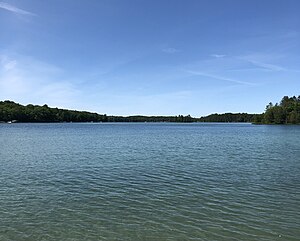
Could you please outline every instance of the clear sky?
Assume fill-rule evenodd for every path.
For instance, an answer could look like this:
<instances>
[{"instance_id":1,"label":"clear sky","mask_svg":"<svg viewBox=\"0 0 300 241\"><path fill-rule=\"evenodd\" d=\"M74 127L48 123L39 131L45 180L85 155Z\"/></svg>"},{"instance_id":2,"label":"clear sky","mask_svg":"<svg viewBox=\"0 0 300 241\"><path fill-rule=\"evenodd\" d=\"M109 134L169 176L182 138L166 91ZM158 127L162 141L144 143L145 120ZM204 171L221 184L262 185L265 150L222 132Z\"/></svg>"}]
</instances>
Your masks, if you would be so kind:
<instances>
[{"instance_id":1,"label":"clear sky","mask_svg":"<svg viewBox=\"0 0 300 241\"><path fill-rule=\"evenodd\" d=\"M116 115L131 115L135 114L154 115L167 115L190 114L196 117L212 113L237 112L262 113L268 101L277 102L285 95L300 95L300 0L294 0L132 0L53 0L49 1L33 0L0 0L0 100L8 99L24 104L48 104L49 106L92 111Z\"/></svg>"}]
</instances>

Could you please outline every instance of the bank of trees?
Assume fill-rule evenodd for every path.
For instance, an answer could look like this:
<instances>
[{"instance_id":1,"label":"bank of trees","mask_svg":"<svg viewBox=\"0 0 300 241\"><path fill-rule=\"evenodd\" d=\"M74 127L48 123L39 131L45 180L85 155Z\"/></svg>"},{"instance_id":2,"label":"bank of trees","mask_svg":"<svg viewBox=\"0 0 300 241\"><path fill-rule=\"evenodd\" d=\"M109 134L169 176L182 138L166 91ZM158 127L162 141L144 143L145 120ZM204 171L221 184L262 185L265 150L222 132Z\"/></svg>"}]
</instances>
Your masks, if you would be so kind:
<instances>
[{"instance_id":1,"label":"bank of trees","mask_svg":"<svg viewBox=\"0 0 300 241\"><path fill-rule=\"evenodd\" d=\"M295 96L292 97L284 96L280 102L275 104L271 103L268 104L264 113L260 114L255 114L239 113L235 114L231 113L219 114L214 114L207 116L199 118L199 121L204 122L250 122L258 124L300 124L300 96L297 97Z\"/></svg>"},{"instance_id":2,"label":"bank of trees","mask_svg":"<svg viewBox=\"0 0 300 241\"><path fill-rule=\"evenodd\" d=\"M197 120L189 115L185 116L181 115L175 116L144 116L138 115L136 116L130 116L126 117L120 116L108 116L108 122L179 122L183 123L194 122Z\"/></svg>"},{"instance_id":3,"label":"bank of trees","mask_svg":"<svg viewBox=\"0 0 300 241\"><path fill-rule=\"evenodd\" d=\"M265 113L259 114L236 113L214 114L199 118L194 118L189 115L185 116L181 115L177 116L130 116L126 117L120 116L108 116L104 114L93 113L84 111L67 110L65 109L51 108L46 105L41 106L29 104L25 106L11 101L0 101L0 122L16 121L19 122L183 122L250 122L260 124L300 124L300 96L294 96L292 97L284 96L280 103L274 104L270 103L267 105Z\"/></svg>"},{"instance_id":4,"label":"bank of trees","mask_svg":"<svg viewBox=\"0 0 300 241\"><path fill-rule=\"evenodd\" d=\"M37 105L30 105L24 106L14 102L10 101L0 101L0 122L16 121L19 122L192 122L196 120L189 115L185 116L181 115L177 116L130 116L126 117L120 116L110 116L94 113L83 111L67 110L65 109L51 108L46 105L41 106Z\"/></svg>"},{"instance_id":5,"label":"bank of trees","mask_svg":"<svg viewBox=\"0 0 300 241\"><path fill-rule=\"evenodd\" d=\"M275 106L273 103L269 103L266 107L266 109L265 113L261 115L260 119L254 121L257 123L270 124L300 124L300 96L297 97L295 96L292 97L284 96L281 101L280 103L276 103Z\"/></svg>"},{"instance_id":6,"label":"bank of trees","mask_svg":"<svg viewBox=\"0 0 300 241\"><path fill-rule=\"evenodd\" d=\"M41 106L37 105L32 105L30 104L26 106L21 105L17 103L10 101L0 101L0 121L5 122L12 121L14 120L20 122L88 122L92 121L96 122L101 121L107 121L107 115L100 115L96 113L92 113L84 111L64 110L66 109L51 108L46 105Z\"/></svg>"},{"instance_id":7,"label":"bank of trees","mask_svg":"<svg viewBox=\"0 0 300 241\"><path fill-rule=\"evenodd\" d=\"M256 114L238 113L226 113L224 114L213 114L203 117L199 118L199 121L202 122L253 122L254 117L255 119Z\"/></svg>"}]
</instances>

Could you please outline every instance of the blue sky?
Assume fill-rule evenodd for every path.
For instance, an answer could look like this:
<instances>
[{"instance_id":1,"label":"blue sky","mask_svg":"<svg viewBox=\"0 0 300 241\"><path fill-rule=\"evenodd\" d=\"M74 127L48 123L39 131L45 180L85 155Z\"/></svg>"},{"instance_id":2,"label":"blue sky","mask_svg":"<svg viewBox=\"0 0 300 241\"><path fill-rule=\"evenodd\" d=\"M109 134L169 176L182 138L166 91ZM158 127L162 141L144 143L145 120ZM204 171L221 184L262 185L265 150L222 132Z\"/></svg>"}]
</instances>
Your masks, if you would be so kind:
<instances>
[{"instance_id":1,"label":"blue sky","mask_svg":"<svg viewBox=\"0 0 300 241\"><path fill-rule=\"evenodd\" d=\"M0 0L0 100L8 99L24 104L48 104L49 106L92 111L116 115L167 115L190 114L197 117L213 113L238 112L261 113L269 101L278 102L285 95L300 95L300 0L244 0L191 0L185 1L147 0L53 0L49 1L31 0Z\"/></svg>"}]
</instances>

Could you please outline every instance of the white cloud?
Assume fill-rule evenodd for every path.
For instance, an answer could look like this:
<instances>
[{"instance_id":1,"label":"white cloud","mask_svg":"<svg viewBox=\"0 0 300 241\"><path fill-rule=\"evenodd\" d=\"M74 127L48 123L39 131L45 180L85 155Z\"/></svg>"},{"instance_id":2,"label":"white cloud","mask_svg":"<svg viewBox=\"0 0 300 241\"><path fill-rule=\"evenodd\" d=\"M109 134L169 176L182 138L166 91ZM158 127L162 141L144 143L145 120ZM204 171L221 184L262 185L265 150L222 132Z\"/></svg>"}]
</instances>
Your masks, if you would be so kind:
<instances>
[{"instance_id":1,"label":"white cloud","mask_svg":"<svg viewBox=\"0 0 300 241\"><path fill-rule=\"evenodd\" d=\"M11 12L16 14L25 15L29 15L34 16L37 15L33 13L25 10L21 9L9 4L4 2L0 2L0 8Z\"/></svg>"},{"instance_id":2,"label":"white cloud","mask_svg":"<svg viewBox=\"0 0 300 241\"><path fill-rule=\"evenodd\" d=\"M79 92L74 84L66 78L63 70L50 64L40 61L28 56L10 55L0 55L0 99L7 99L15 101L20 101L23 103L32 103L41 104L46 103L53 106L59 106L66 105L64 106L71 105Z\"/></svg>"},{"instance_id":3,"label":"white cloud","mask_svg":"<svg viewBox=\"0 0 300 241\"><path fill-rule=\"evenodd\" d=\"M165 48L161 50L164 52L170 54L172 54L180 52L180 50L175 48Z\"/></svg>"},{"instance_id":4,"label":"white cloud","mask_svg":"<svg viewBox=\"0 0 300 241\"><path fill-rule=\"evenodd\" d=\"M274 60L281 61L279 60L283 57L282 56L274 55L270 55L262 54L256 53L258 54L254 54L246 56L237 57L237 59L239 59L247 62L256 67L258 67L264 70L271 71L284 71L289 70L279 65L273 64L268 63L270 62L274 62Z\"/></svg>"},{"instance_id":5,"label":"white cloud","mask_svg":"<svg viewBox=\"0 0 300 241\"><path fill-rule=\"evenodd\" d=\"M223 58L227 56L223 54L222 54L212 54L209 56L216 58Z\"/></svg>"},{"instance_id":6,"label":"white cloud","mask_svg":"<svg viewBox=\"0 0 300 241\"><path fill-rule=\"evenodd\" d=\"M15 68L17 64L17 61L12 59L12 60L7 58L7 56L1 55L0 56L0 67L2 68L6 71L7 71L11 70Z\"/></svg>"},{"instance_id":7,"label":"white cloud","mask_svg":"<svg viewBox=\"0 0 300 241\"><path fill-rule=\"evenodd\" d=\"M254 84L249 82L241 81L234 79L221 76L207 73L201 72L196 71L186 70L187 73L194 75L202 76L215 79L220 80L221 80L234 83L238 84L247 85L254 85Z\"/></svg>"},{"instance_id":8,"label":"white cloud","mask_svg":"<svg viewBox=\"0 0 300 241\"><path fill-rule=\"evenodd\" d=\"M266 63L265 63L251 60L247 60L247 61L256 66L267 70L274 71L281 71L286 70L286 69L280 66Z\"/></svg>"},{"instance_id":9,"label":"white cloud","mask_svg":"<svg viewBox=\"0 0 300 241\"><path fill-rule=\"evenodd\" d=\"M12 60L8 62L4 65L4 69L7 70L7 71L15 68L17 64L17 61L16 60Z\"/></svg>"}]
</instances>

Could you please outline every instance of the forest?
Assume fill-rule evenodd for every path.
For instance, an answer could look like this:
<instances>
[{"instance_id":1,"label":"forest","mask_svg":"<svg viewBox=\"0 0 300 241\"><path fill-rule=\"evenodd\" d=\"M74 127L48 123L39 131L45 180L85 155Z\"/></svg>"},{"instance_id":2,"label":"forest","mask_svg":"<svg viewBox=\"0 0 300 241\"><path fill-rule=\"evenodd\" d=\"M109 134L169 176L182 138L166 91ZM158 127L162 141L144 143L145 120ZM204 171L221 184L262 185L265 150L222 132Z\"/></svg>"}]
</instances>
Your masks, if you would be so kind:
<instances>
[{"instance_id":1,"label":"forest","mask_svg":"<svg viewBox=\"0 0 300 241\"><path fill-rule=\"evenodd\" d=\"M274 105L271 101L266 107L266 109L264 113L260 115L256 115L254 119L253 120L254 123L259 124L300 124L300 96L297 97L295 96L292 97L284 96L280 102L281 103L277 103Z\"/></svg>"},{"instance_id":2,"label":"forest","mask_svg":"<svg viewBox=\"0 0 300 241\"><path fill-rule=\"evenodd\" d=\"M102 121L107 121L107 115L100 115L96 113L92 113L84 111L64 110L66 109L51 108L46 105L41 106L35 105L30 104L26 106L7 100L8 101L0 101L0 121L5 122L11 121L24 122L84 122L93 121L97 122Z\"/></svg>"},{"instance_id":3,"label":"forest","mask_svg":"<svg viewBox=\"0 0 300 241\"><path fill-rule=\"evenodd\" d=\"M181 123L200 122L244 122L258 124L300 124L300 96L294 96L292 97L284 96L280 102L275 104L270 102L266 107L265 113L259 114L235 113L213 114L198 118L191 117L190 115L166 116L144 116L140 115L134 116L108 116L104 114L93 113L85 111L81 111L53 108L48 107L46 104L42 106L29 104L25 106L8 100L4 101L0 101L0 122L177 122Z\"/></svg>"},{"instance_id":4,"label":"forest","mask_svg":"<svg viewBox=\"0 0 300 241\"><path fill-rule=\"evenodd\" d=\"M203 117L199 118L198 122L253 122L254 119L257 114L238 113L231 113L219 114L215 113L217 114L213 114Z\"/></svg>"},{"instance_id":5,"label":"forest","mask_svg":"<svg viewBox=\"0 0 300 241\"><path fill-rule=\"evenodd\" d=\"M35 105L30 104L25 106L14 102L6 100L7 101L0 101L0 122L66 122L192 122L196 120L189 115L185 116L181 115L177 116L130 116L126 117L120 116L108 116L105 114L101 114L84 111L69 110L56 108L51 108L46 105L41 106Z\"/></svg>"}]
</instances>

